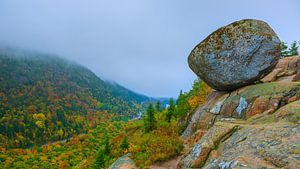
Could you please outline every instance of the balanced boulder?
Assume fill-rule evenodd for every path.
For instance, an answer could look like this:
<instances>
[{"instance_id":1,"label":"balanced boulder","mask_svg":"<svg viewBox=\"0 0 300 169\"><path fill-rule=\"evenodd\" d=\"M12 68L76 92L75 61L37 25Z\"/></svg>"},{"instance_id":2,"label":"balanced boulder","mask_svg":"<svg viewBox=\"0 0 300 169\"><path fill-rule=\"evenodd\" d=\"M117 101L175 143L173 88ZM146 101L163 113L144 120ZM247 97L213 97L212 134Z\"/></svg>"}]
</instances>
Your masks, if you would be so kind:
<instances>
[{"instance_id":1,"label":"balanced boulder","mask_svg":"<svg viewBox=\"0 0 300 169\"><path fill-rule=\"evenodd\" d=\"M235 22L220 28L211 34L193 49L188 58L190 68L203 80L214 89L222 91L231 91L236 89L253 83L259 80L273 70L281 55L281 42L276 34L268 24L262 21L256 20L248 19Z\"/></svg>"}]
</instances>

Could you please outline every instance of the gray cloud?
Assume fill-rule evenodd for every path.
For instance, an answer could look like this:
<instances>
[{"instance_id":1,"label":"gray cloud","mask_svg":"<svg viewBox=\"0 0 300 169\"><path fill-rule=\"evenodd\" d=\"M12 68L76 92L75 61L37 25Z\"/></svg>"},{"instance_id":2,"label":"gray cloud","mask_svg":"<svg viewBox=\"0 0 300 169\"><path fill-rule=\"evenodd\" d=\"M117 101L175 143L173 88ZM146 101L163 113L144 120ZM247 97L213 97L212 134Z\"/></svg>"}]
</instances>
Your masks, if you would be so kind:
<instances>
[{"instance_id":1,"label":"gray cloud","mask_svg":"<svg viewBox=\"0 0 300 169\"><path fill-rule=\"evenodd\" d=\"M84 65L89 68L102 78L115 81L135 91L152 96L177 96L180 89L188 90L196 77L188 67L187 62L187 56L192 48L209 34L219 27L244 18L253 18L265 20L273 27L283 41L300 40L299 28L300 2L296 0L286 1L256 0L247 2L236 0L222 1L212 0L208 2L198 1L160 0L117 0L91 0L87 1L81 0L28 0L24 1L12 0L0 0L0 41L3 43L41 51L55 53Z\"/></svg>"}]
</instances>

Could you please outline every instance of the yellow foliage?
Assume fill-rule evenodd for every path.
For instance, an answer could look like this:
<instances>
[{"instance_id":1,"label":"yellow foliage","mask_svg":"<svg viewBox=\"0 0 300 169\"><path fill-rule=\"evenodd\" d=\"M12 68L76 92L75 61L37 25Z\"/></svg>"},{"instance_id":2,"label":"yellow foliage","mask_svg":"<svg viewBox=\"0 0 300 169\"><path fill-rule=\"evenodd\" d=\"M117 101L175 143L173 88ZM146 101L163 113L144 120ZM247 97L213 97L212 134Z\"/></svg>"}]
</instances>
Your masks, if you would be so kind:
<instances>
[{"instance_id":1,"label":"yellow foliage","mask_svg":"<svg viewBox=\"0 0 300 169\"><path fill-rule=\"evenodd\" d=\"M10 160L12 159L6 159L5 161L5 165L8 166L10 165L12 161Z\"/></svg>"},{"instance_id":2,"label":"yellow foliage","mask_svg":"<svg viewBox=\"0 0 300 169\"><path fill-rule=\"evenodd\" d=\"M36 121L35 123L37 127L42 128L44 128L45 124L44 125L44 121Z\"/></svg>"},{"instance_id":3,"label":"yellow foliage","mask_svg":"<svg viewBox=\"0 0 300 169\"><path fill-rule=\"evenodd\" d=\"M42 113L35 113L37 114L33 114L33 119L36 120L45 121L46 120L46 116Z\"/></svg>"},{"instance_id":4,"label":"yellow foliage","mask_svg":"<svg viewBox=\"0 0 300 169\"><path fill-rule=\"evenodd\" d=\"M198 106L200 101L200 97L198 96L193 96L192 98L188 100L188 104L190 105L192 109L194 109Z\"/></svg>"},{"instance_id":5,"label":"yellow foliage","mask_svg":"<svg viewBox=\"0 0 300 169\"><path fill-rule=\"evenodd\" d=\"M203 104L205 101L208 94L211 93L212 90L211 87L208 86L205 82L201 81L200 82L200 89L199 93L197 93L188 100L188 104L190 105L192 110L193 110L201 104Z\"/></svg>"},{"instance_id":6,"label":"yellow foliage","mask_svg":"<svg viewBox=\"0 0 300 169\"><path fill-rule=\"evenodd\" d=\"M47 161L47 156L42 156L40 157L41 161Z\"/></svg>"},{"instance_id":7,"label":"yellow foliage","mask_svg":"<svg viewBox=\"0 0 300 169\"><path fill-rule=\"evenodd\" d=\"M30 157L28 155L24 155L26 156L23 156L23 160L25 161L29 159Z\"/></svg>"}]
</instances>

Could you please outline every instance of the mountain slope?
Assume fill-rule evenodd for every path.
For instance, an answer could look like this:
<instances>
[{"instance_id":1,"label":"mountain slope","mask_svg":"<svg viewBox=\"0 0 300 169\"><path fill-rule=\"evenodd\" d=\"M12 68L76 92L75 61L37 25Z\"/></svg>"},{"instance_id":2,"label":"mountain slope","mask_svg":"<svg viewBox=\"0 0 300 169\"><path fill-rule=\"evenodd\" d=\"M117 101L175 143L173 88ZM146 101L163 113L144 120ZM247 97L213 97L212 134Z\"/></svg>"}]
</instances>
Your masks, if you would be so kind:
<instances>
[{"instance_id":1,"label":"mountain slope","mask_svg":"<svg viewBox=\"0 0 300 169\"><path fill-rule=\"evenodd\" d=\"M113 113L119 115L115 117L130 117L143 109L141 103L150 101L148 97L137 94L119 85L106 82L97 77L94 73L82 66L67 61L55 56L33 52L11 49L0 49L0 133L1 146L6 147L27 147L70 137L75 134L82 133L93 127L108 114Z\"/></svg>"}]
</instances>

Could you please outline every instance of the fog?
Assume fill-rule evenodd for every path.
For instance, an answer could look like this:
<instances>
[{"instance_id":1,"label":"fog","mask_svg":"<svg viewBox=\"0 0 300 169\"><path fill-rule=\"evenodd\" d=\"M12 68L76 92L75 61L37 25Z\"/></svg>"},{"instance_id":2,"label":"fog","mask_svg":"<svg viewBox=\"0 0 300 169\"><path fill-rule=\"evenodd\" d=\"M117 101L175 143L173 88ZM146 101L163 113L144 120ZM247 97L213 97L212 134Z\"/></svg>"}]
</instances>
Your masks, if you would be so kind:
<instances>
[{"instance_id":1,"label":"fog","mask_svg":"<svg viewBox=\"0 0 300 169\"><path fill-rule=\"evenodd\" d=\"M196 76L189 68L187 62L187 57L192 48L213 31L218 28L234 21L246 18L262 19L271 25L282 41L289 42L300 39L299 24L300 14L300 1L276 0L254 0L248 1L232 0L220 1L216 0L202 1L192 0L188 1L170 0L54 0L0 0L0 45L7 45L45 52L54 53L88 67L101 78L114 81L132 90L149 96L162 97L176 97L181 89L185 91L189 90Z\"/></svg>"}]
</instances>

